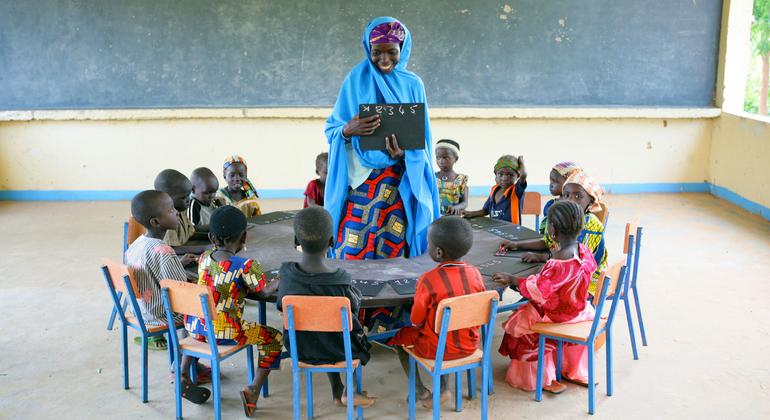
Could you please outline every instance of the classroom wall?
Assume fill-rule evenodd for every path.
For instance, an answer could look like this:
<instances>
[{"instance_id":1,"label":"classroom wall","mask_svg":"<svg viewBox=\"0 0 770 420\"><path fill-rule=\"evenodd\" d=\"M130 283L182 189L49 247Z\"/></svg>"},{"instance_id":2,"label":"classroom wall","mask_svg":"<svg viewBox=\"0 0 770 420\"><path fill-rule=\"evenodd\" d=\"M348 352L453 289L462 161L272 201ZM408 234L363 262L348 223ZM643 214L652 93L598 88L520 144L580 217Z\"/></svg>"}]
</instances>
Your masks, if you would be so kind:
<instances>
[{"instance_id":1,"label":"classroom wall","mask_svg":"<svg viewBox=\"0 0 770 420\"><path fill-rule=\"evenodd\" d=\"M770 166L768 162L770 155L770 118L761 118L755 115L750 116L733 114L725 112L714 123L709 170L713 193L764 217L770 220Z\"/></svg>"},{"instance_id":2,"label":"classroom wall","mask_svg":"<svg viewBox=\"0 0 770 420\"><path fill-rule=\"evenodd\" d=\"M265 197L298 196L314 173L314 156L327 148L323 132L324 117L309 118L206 118L115 120L41 120L0 122L0 188L7 199L44 198L45 190L51 190L61 199L83 198L106 199L125 199L136 190L151 188L155 173L170 166L188 174L197 166L207 166L217 171L227 154L238 153L247 159L251 178ZM555 162L570 159L578 161L612 192L706 190L713 120L708 118L667 119L663 118L462 118L446 117L433 120L434 140L447 137L459 140L463 151L456 169L469 175L473 193L484 194L493 182L492 165L500 154L521 154L525 156L532 187L545 192L550 168Z\"/></svg>"}]
</instances>

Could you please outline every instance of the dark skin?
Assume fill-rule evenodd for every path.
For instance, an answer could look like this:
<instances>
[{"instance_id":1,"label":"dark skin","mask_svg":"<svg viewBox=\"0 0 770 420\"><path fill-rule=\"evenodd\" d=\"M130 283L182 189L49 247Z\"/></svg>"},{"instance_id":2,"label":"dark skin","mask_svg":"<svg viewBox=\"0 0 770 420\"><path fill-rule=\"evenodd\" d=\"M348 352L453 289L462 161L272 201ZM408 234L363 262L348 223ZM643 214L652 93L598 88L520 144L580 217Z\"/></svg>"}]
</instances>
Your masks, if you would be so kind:
<instances>
[{"instance_id":1,"label":"dark skin","mask_svg":"<svg viewBox=\"0 0 770 420\"><path fill-rule=\"evenodd\" d=\"M236 201L242 200L245 197L242 188L243 188L243 184L247 179L247 169L245 165L241 163L233 163L224 170L223 175L227 185L227 190L231 197Z\"/></svg>"},{"instance_id":2,"label":"dark skin","mask_svg":"<svg viewBox=\"0 0 770 420\"><path fill-rule=\"evenodd\" d=\"M167 192L173 201L173 205L177 212L182 212L186 211L190 204L191 199L190 194L192 191L192 183L186 178L172 186ZM177 254L189 254L187 253L199 254L206 250L209 246L205 245L193 245L191 246L183 245L173 247L173 248ZM206 237L205 233L197 232L190 239L205 239ZM190 262L186 263L182 263L189 266Z\"/></svg>"},{"instance_id":3,"label":"dark skin","mask_svg":"<svg viewBox=\"0 0 770 420\"><path fill-rule=\"evenodd\" d=\"M500 203L504 198L504 192L511 186L519 182L525 183L527 179L527 174L523 156L519 156L518 159L519 169L519 173L509 168L502 168L495 173L495 184L500 186L495 193L494 199L496 203ZM461 215L466 218L481 217L486 216L489 214L486 210L482 209L481 210L471 211L462 211Z\"/></svg>"},{"instance_id":4,"label":"dark skin","mask_svg":"<svg viewBox=\"0 0 770 420\"><path fill-rule=\"evenodd\" d=\"M593 198L586 192L584 188L577 184L570 183L562 186L562 198L574 202L586 213L593 203ZM502 241L500 245L509 250L530 250L537 251L548 250L544 240L540 239L532 239L534 240L516 241ZM540 252L530 252L521 257L524 262L544 262L548 260L548 255ZM551 227L549 223L549 232Z\"/></svg>"},{"instance_id":5,"label":"dark skin","mask_svg":"<svg viewBox=\"0 0 770 420\"><path fill-rule=\"evenodd\" d=\"M327 178L328 170L328 163L324 162L317 166L316 170L316 174L319 176L319 180L322 188L324 187ZM311 206L319 205L313 198L307 197L308 204L309 208Z\"/></svg>"},{"instance_id":6,"label":"dark skin","mask_svg":"<svg viewBox=\"0 0 770 420\"><path fill-rule=\"evenodd\" d=\"M428 254L434 262L440 263L448 261L455 261L460 260L455 258L449 258L444 249L433 243L429 228L428 241ZM416 396L422 403L425 407L432 402L432 393L423 383L418 369L415 373L416 377ZM397 347L398 356L405 373L409 376L409 355L404 351L402 347ZM441 381L440 388L442 396L443 401L449 396L449 392L446 388L446 376L442 376Z\"/></svg>"},{"instance_id":7,"label":"dark skin","mask_svg":"<svg viewBox=\"0 0 770 420\"><path fill-rule=\"evenodd\" d=\"M560 174L556 170L552 169L549 175L549 191L552 196L557 197L562 195L562 189L566 178Z\"/></svg>"},{"instance_id":8,"label":"dark skin","mask_svg":"<svg viewBox=\"0 0 770 420\"><path fill-rule=\"evenodd\" d=\"M302 256L301 260L298 264L300 270L306 273L334 273L339 269L328 265L326 256L328 249L334 245L333 237L330 236L326 248L319 252L309 252L303 248ZM340 374L335 372L328 372L327 375L331 385L333 398L338 406L346 406L347 402L347 395L345 391L345 387L341 380ZM364 408L369 407L375 403L376 398L363 393L354 395L355 403L353 404L360 405ZM295 244L299 242L295 236Z\"/></svg>"},{"instance_id":9,"label":"dark skin","mask_svg":"<svg viewBox=\"0 0 770 420\"><path fill-rule=\"evenodd\" d=\"M221 241L212 234L208 235L212 243L216 246L217 250L213 252L211 256L214 261L225 261L239 252L244 248L246 237L245 230L237 239L225 242ZM258 368L254 382L243 389L247 402L256 405L259 397L261 388L270 373L269 369ZM278 278L265 286L261 291L249 290L247 296L248 298L257 299L265 299L276 292L280 283ZM198 361L196 357L184 356L182 360L182 365L180 374L183 384L190 384L189 372L191 364Z\"/></svg>"},{"instance_id":10,"label":"dark skin","mask_svg":"<svg viewBox=\"0 0 770 420\"><path fill-rule=\"evenodd\" d=\"M192 192L196 199L206 206L212 205L217 191L219 188L219 183L216 177L212 175L205 177L194 177L192 180ZM209 229L208 225L198 225L196 228L196 232L203 232L208 233Z\"/></svg>"},{"instance_id":11,"label":"dark skin","mask_svg":"<svg viewBox=\"0 0 770 420\"><path fill-rule=\"evenodd\" d=\"M400 59L400 45L396 43L372 44L371 49L370 59L380 72L387 74L391 73L396 67ZM343 128L342 134L346 138L353 136L365 136L373 134L375 130L379 127L381 123L379 114L375 114L361 119L358 114L352 118ZM399 146L395 133L385 137L386 145L386 150L392 159L401 159L404 155L404 151Z\"/></svg>"},{"instance_id":12,"label":"dark skin","mask_svg":"<svg viewBox=\"0 0 770 420\"><path fill-rule=\"evenodd\" d=\"M439 169L437 176L439 179L447 181L453 181L457 178L458 174L454 171L453 167L455 163L459 158L453 150L445 147L436 147L436 162ZM461 202L456 205L449 206L446 211L446 215L461 215L462 211L467 209L469 192L467 185L466 185Z\"/></svg>"},{"instance_id":13,"label":"dark skin","mask_svg":"<svg viewBox=\"0 0 770 420\"><path fill-rule=\"evenodd\" d=\"M157 216L149 219L149 225L144 227L147 229L146 237L163 240L167 230L173 230L177 229L179 221L178 217L178 213L174 206L174 203L170 196L165 195L158 204L158 209ZM195 262L199 256L192 254L186 254L178 258L183 266Z\"/></svg>"}]
</instances>

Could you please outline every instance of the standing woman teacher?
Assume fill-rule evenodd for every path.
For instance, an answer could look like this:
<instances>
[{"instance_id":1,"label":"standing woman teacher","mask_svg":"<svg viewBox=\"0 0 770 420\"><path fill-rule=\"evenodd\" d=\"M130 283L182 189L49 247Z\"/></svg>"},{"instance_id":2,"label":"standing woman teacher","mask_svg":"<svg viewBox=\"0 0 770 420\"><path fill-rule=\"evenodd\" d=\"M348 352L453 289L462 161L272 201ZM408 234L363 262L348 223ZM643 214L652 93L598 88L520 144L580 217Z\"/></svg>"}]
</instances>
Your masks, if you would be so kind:
<instances>
[{"instance_id":1,"label":"standing woman teacher","mask_svg":"<svg viewBox=\"0 0 770 420\"><path fill-rule=\"evenodd\" d=\"M335 227L333 252L335 258L352 259L378 259L420 255L427 250L427 231L431 222L440 215L435 177L432 167L432 145L427 103L423 82L417 75L406 69L411 52L412 40L408 29L393 17L377 17L368 24L363 34L362 44L366 58L351 70L343 83L332 113L326 123L325 131L330 147L324 207L331 213ZM425 144L423 149L403 150L398 145L397 133L385 133L387 151L363 151L359 143L359 136L372 134L380 124L379 115L363 118L358 117L359 105L374 103L425 103Z\"/></svg>"}]
</instances>

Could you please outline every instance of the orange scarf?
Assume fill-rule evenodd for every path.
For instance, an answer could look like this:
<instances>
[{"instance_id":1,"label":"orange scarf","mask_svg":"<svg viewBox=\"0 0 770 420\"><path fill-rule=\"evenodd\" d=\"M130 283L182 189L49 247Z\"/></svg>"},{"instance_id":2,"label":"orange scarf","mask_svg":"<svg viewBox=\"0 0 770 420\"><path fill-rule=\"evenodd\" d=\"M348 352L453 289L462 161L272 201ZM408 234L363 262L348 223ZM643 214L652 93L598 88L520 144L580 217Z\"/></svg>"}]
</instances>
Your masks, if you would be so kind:
<instances>
[{"instance_id":1,"label":"orange scarf","mask_svg":"<svg viewBox=\"0 0 770 420\"><path fill-rule=\"evenodd\" d=\"M503 193L503 197L510 197L511 212L510 210L511 218L511 223L516 224L520 224L519 207L519 198L515 193L515 189L517 184L516 183L508 187ZM500 186L496 184L496 185L491 188L490 197L493 203L495 203L495 195Z\"/></svg>"}]
</instances>

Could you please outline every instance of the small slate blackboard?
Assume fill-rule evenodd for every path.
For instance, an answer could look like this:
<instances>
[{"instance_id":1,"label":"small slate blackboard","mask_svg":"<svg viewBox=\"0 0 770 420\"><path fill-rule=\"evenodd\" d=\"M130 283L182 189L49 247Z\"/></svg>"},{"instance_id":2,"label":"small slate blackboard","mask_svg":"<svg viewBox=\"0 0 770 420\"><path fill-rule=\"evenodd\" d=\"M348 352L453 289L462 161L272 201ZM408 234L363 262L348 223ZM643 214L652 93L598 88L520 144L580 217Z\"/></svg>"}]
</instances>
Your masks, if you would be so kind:
<instances>
[{"instance_id":1,"label":"small slate blackboard","mask_svg":"<svg viewBox=\"0 0 770 420\"><path fill-rule=\"evenodd\" d=\"M416 278L404 278L400 279L394 279L389 281L390 285L395 290L397 294L402 295L413 295L415 292L416 286L418 279Z\"/></svg>"},{"instance_id":2,"label":"small slate blackboard","mask_svg":"<svg viewBox=\"0 0 770 420\"><path fill-rule=\"evenodd\" d=\"M372 280L368 280L352 279L352 285L360 291L363 296L372 297L377 296L384 286L386 282L382 281Z\"/></svg>"},{"instance_id":3,"label":"small slate blackboard","mask_svg":"<svg viewBox=\"0 0 770 420\"><path fill-rule=\"evenodd\" d=\"M278 211L251 217L246 220L250 223L262 225L270 224L286 220L293 219L295 215L292 213Z\"/></svg>"},{"instance_id":4,"label":"small slate blackboard","mask_svg":"<svg viewBox=\"0 0 770 420\"><path fill-rule=\"evenodd\" d=\"M359 117L362 118L377 114L381 116L381 125L369 136L360 136L360 148L364 150L386 150L385 137L395 134L400 148L405 150L414 149L423 149L425 145L425 108L423 103L402 103L398 104L361 104L359 110Z\"/></svg>"},{"instance_id":5,"label":"small slate blackboard","mask_svg":"<svg viewBox=\"0 0 770 420\"><path fill-rule=\"evenodd\" d=\"M530 229L523 227L520 225L510 225L506 226L502 226L489 228L487 231L504 239L514 241L536 239L541 239L542 235Z\"/></svg>"},{"instance_id":6,"label":"small slate blackboard","mask_svg":"<svg viewBox=\"0 0 770 420\"><path fill-rule=\"evenodd\" d=\"M273 270L264 271L265 278L267 282L270 282L278 279L279 277L279 269L271 269Z\"/></svg>"},{"instance_id":7,"label":"small slate blackboard","mask_svg":"<svg viewBox=\"0 0 770 420\"><path fill-rule=\"evenodd\" d=\"M479 269L482 275L491 276L498 272L502 272L512 274L516 274L529 269L537 265L536 263L526 263L517 258L497 258L485 262L477 266Z\"/></svg>"},{"instance_id":8,"label":"small slate blackboard","mask_svg":"<svg viewBox=\"0 0 770 420\"><path fill-rule=\"evenodd\" d=\"M482 217L476 217L467 219L471 225L472 229L481 230L489 228L494 227L509 225L509 223L497 219L493 219L489 217L484 216Z\"/></svg>"}]
</instances>

